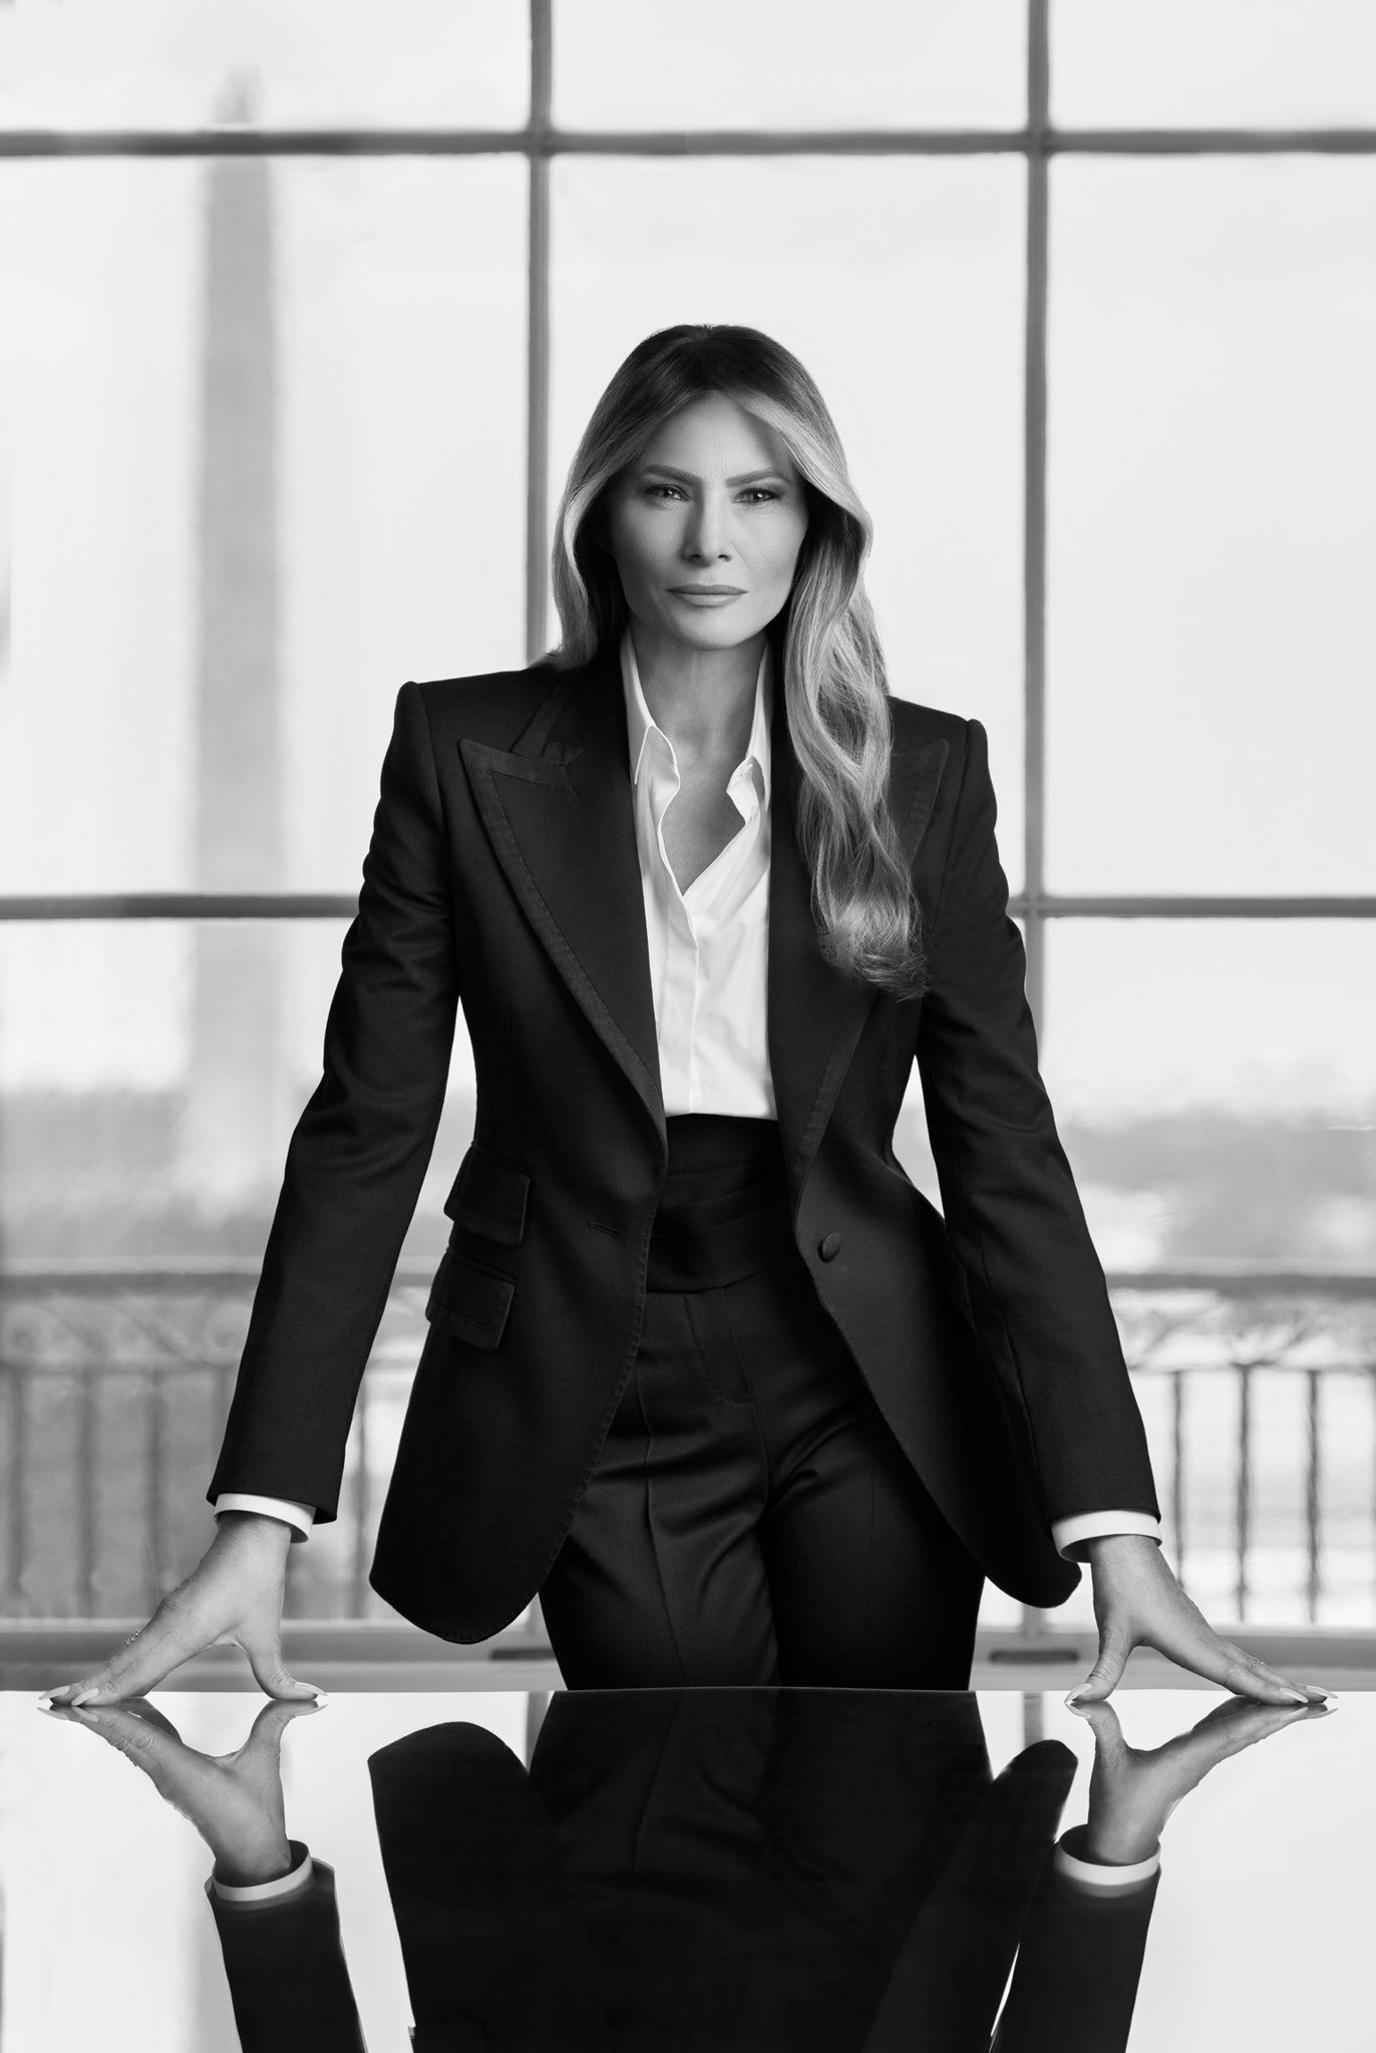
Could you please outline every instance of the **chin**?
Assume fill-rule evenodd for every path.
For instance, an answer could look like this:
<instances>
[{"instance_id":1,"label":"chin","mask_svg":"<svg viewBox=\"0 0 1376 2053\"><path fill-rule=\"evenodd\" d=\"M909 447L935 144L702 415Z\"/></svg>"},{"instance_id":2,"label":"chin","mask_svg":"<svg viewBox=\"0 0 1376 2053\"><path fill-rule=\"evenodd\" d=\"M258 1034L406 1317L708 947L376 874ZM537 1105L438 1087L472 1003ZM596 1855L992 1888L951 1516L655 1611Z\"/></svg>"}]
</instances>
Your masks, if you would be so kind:
<instances>
[{"instance_id":1,"label":"chin","mask_svg":"<svg viewBox=\"0 0 1376 2053\"><path fill-rule=\"evenodd\" d=\"M723 650L742 646L762 633L768 622L756 621L744 624L738 620L729 622L720 616L708 615L698 622L685 625L676 621L667 629L671 637L685 647L697 650Z\"/></svg>"}]
</instances>

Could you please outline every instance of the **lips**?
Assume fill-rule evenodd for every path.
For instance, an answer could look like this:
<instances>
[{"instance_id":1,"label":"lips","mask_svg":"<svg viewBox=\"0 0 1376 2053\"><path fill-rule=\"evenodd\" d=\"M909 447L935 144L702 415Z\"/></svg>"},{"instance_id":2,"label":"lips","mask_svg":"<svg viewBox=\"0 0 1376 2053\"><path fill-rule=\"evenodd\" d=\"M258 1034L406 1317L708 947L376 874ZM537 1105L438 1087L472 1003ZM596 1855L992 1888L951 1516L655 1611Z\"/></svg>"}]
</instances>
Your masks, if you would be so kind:
<instances>
[{"instance_id":1,"label":"lips","mask_svg":"<svg viewBox=\"0 0 1376 2053\"><path fill-rule=\"evenodd\" d=\"M686 586L670 588L676 595L687 596L744 596L743 588L739 588L722 585L690 585Z\"/></svg>"}]
</instances>

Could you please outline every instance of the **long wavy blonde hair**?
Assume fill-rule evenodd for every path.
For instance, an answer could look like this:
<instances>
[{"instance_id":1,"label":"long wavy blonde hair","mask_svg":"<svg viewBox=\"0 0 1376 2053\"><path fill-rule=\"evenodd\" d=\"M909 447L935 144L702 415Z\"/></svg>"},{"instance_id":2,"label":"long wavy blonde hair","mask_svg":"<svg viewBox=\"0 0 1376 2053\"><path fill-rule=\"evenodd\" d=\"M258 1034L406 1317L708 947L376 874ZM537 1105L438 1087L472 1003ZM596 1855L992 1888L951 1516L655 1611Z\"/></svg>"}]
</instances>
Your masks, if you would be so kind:
<instances>
[{"instance_id":1,"label":"long wavy blonde hair","mask_svg":"<svg viewBox=\"0 0 1376 2053\"><path fill-rule=\"evenodd\" d=\"M898 844L886 797L892 736L884 662L861 572L873 530L850 480L840 438L813 378L793 355L765 334L744 326L684 324L650 335L629 354L598 401L573 460L556 519L551 579L563 637L551 660L562 669L585 663L620 636L629 615L614 558L597 542L599 509L610 488L641 456L658 427L690 402L713 393L728 396L780 435L804 483L809 518L788 603L769 631L781 653L787 722L801 773L797 815L798 846L812 879L812 905L822 953L838 970L905 997L920 989L925 969L921 914Z\"/></svg>"}]
</instances>

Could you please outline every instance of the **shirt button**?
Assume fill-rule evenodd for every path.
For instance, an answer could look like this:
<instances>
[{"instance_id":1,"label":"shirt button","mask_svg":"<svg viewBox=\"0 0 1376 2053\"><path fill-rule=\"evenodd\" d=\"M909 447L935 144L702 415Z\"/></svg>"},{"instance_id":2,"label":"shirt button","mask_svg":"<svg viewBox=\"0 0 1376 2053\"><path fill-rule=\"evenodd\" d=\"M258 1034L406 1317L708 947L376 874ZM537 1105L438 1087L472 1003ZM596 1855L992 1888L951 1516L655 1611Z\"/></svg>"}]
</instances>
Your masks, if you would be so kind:
<instances>
[{"instance_id":1,"label":"shirt button","mask_svg":"<svg viewBox=\"0 0 1376 2053\"><path fill-rule=\"evenodd\" d=\"M829 1232L820 1241L818 1251L822 1260L831 1261L839 1253L841 1246L841 1236L835 1232Z\"/></svg>"}]
</instances>

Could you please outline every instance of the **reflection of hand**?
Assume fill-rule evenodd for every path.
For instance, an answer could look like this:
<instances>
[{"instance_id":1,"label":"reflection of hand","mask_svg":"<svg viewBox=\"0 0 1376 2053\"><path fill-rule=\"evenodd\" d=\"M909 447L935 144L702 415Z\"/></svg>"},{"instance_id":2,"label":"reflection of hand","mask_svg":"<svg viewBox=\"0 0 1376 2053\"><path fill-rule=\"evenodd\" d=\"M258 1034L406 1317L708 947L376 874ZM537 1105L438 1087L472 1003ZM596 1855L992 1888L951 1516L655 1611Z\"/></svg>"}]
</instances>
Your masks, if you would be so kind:
<instances>
[{"instance_id":1,"label":"reflection of hand","mask_svg":"<svg viewBox=\"0 0 1376 2053\"><path fill-rule=\"evenodd\" d=\"M271 1697L306 1701L321 1693L289 1675L281 1656L281 1619L291 1528L281 1520L262 1514L234 1511L219 1516L215 1538L194 1571L161 1601L151 1619L117 1654L81 1681L56 1687L47 1693L53 1703L74 1703L98 1694L105 1700L140 1697L159 1685L175 1668L216 1642L234 1642L244 1650L257 1682Z\"/></svg>"},{"instance_id":2,"label":"reflection of hand","mask_svg":"<svg viewBox=\"0 0 1376 2053\"><path fill-rule=\"evenodd\" d=\"M145 1772L161 1796L192 1823L215 1855L215 1879L237 1887L276 1879L290 1872L292 1861L286 1830L280 1767L281 1735L292 1719L316 1708L310 1703L271 1702L262 1708L244 1745L235 1753L213 1758L187 1746L169 1720L149 1702L136 1700L87 1708L56 1707L50 1715L88 1726Z\"/></svg>"},{"instance_id":3,"label":"reflection of hand","mask_svg":"<svg viewBox=\"0 0 1376 2053\"><path fill-rule=\"evenodd\" d=\"M1212 1710L1193 1727L1155 1750L1143 1752L1126 1745L1114 1708L1100 1701L1076 1707L1093 1729L1095 1745L1085 1837L1086 1858L1119 1866L1145 1860L1157 1847L1164 1825L1179 1801L1221 1761L1294 1722L1324 1715L1322 1705L1269 1706L1235 1697Z\"/></svg>"},{"instance_id":4,"label":"reflection of hand","mask_svg":"<svg viewBox=\"0 0 1376 2053\"><path fill-rule=\"evenodd\" d=\"M1181 1587L1154 1538L1136 1534L1118 1534L1088 1540L1095 1615L1099 1630L1099 1655L1087 1679L1067 1700L1073 1707L1105 1699L1120 1680L1134 1645L1149 1646L1184 1668L1236 1694L1267 1704L1301 1704L1325 1701L1329 1693L1315 1686L1294 1684L1234 1643L1220 1637Z\"/></svg>"}]
</instances>

